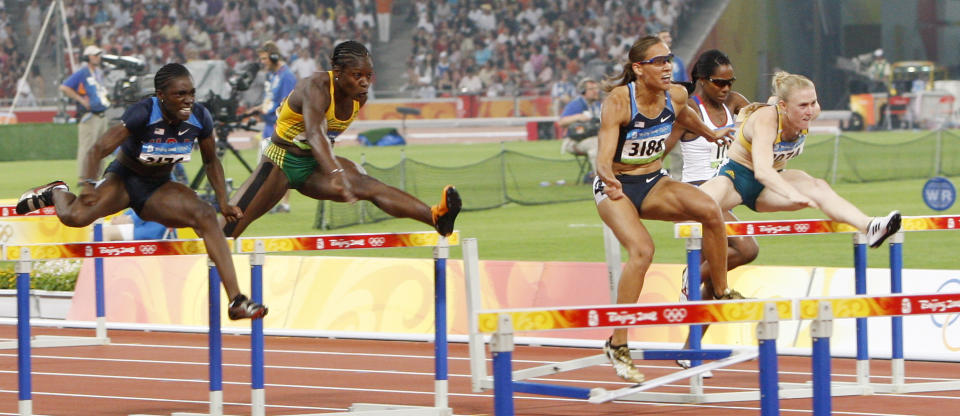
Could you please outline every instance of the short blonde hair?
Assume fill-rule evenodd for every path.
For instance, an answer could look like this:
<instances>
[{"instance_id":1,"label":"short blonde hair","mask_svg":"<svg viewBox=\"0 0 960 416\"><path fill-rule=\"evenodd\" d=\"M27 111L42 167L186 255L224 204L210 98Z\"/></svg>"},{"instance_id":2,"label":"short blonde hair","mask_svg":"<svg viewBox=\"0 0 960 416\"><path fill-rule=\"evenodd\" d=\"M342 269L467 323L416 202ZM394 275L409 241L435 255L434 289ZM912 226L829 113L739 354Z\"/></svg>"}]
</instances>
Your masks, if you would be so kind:
<instances>
[{"instance_id":1,"label":"short blonde hair","mask_svg":"<svg viewBox=\"0 0 960 416\"><path fill-rule=\"evenodd\" d=\"M790 94L797 90L805 88L815 88L814 82L802 75L789 73L785 71L777 71L774 75L772 81L772 90L773 96L779 99L779 101L786 101ZM767 101L771 104L776 104L776 102L770 103L771 99Z\"/></svg>"}]
</instances>

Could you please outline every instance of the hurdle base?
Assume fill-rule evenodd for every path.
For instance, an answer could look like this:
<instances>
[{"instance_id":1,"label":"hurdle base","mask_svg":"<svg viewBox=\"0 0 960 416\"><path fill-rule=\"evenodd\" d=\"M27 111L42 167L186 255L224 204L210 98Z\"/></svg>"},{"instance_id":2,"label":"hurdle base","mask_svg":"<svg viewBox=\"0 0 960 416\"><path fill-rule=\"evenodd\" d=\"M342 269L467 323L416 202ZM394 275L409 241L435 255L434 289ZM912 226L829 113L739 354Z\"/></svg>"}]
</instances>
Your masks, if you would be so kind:
<instances>
[{"instance_id":1,"label":"hurdle base","mask_svg":"<svg viewBox=\"0 0 960 416\"><path fill-rule=\"evenodd\" d=\"M952 381L926 382L906 383L870 383L866 385L875 393L910 393L960 390L960 380L954 380ZM845 384L856 385L856 383L838 383Z\"/></svg>"},{"instance_id":2,"label":"hurdle base","mask_svg":"<svg viewBox=\"0 0 960 416\"><path fill-rule=\"evenodd\" d=\"M31 339L31 348L54 347L86 346L103 345L109 345L110 339L106 337L59 336L37 335ZM17 349L17 340L5 341L0 342L0 350L5 349Z\"/></svg>"},{"instance_id":3,"label":"hurdle base","mask_svg":"<svg viewBox=\"0 0 960 416\"><path fill-rule=\"evenodd\" d=\"M303 416L334 416L338 415L351 416L453 416L453 411L449 408L400 405L365 403L355 403L349 407L349 412L333 413L326 413L311 415L300 415Z\"/></svg>"}]
</instances>

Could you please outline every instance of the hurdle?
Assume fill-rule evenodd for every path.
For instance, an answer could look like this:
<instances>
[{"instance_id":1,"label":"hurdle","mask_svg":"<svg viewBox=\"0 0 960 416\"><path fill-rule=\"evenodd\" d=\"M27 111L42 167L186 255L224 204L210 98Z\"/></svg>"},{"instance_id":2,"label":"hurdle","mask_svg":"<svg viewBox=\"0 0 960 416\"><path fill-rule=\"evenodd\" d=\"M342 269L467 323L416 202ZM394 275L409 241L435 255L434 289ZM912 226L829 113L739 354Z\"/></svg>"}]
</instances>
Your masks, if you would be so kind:
<instances>
[{"instance_id":1,"label":"hurdle","mask_svg":"<svg viewBox=\"0 0 960 416\"><path fill-rule=\"evenodd\" d=\"M18 407L20 416L32 415L31 346L60 346L105 345L110 341L105 337L68 337L56 336L31 338L30 319L28 299L31 263L35 260L75 258L94 258L102 261L97 271L97 301L98 329L104 314L102 257L126 257L160 255L206 254L202 239L190 240L148 240L132 242L96 242L7 245L3 247L3 259L16 261L17 284L18 382ZM209 335L210 357L210 371L209 392L211 414L222 414L222 367L220 349L219 301L220 283L216 269L210 263L208 276L210 281L210 330Z\"/></svg>"},{"instance_id":2,"label":"hurdle","mask_svg":"<svg viewBox=\"0 0 960 416\"><path fill-rule=\"evenodd\" d=\"M860 389L861 394L922 392L952 390L960 390L960 380L929 382L906 383L904 367L902 317L891 315L891 383L871 383L867 325L865 316L856 319L857 362L856 383L839 382L833 383L839 388L832 393L839 396L844 388L855 387ZM748 221L730 222L726 223L727 236L815 235L820 234L853 233L855 286L855 295L865 295L867 291L866 273L867 269L866 235L847 224L821 219L802 220ZM936 216L903 216L901 220L901 230L889 238L891 292L898 295L902 290L902 270L903 266L902 247L905 232L948 230L960 229L960 215L940 215ZM699 223L679 223L674 225L675 237L687 239L689 270L693 270L693 257L699 272L699 245L702 238L702 229ZM699 287L699 274L688 273L690 287ZM856 394L856 388L851 393Z\"/></svg>"},{"instance_id":3,"label":"hurdle","mask_svg":"<svg viewBox=\"0 0 960 416\"><path fill-rule=\"evenodd\" d=\"M716 360L710 363L676 372L656 379L644 381L642 390L631 391L623 400L654 401L673 403L695 403L707 400L702 392L702 386L693 385L690 394L645 391L685 378L699 379L704 372L755 359L760 355L756 348L702 349L698 347L685 350L648 348L630 351L634 360L675 360L679 359L704 360ZM464 272L466 281L469 334L468 338L472 388L475 393L496 388L495 378L487 374L484 333L479 321L482 309L477 243L475 239L463 239ZM526 380L608 363L606 356L602 354L556 363L552 363L516 371L511 374L515 384ZM590 397L590 390L536 383L517 384L527 393L585 399ZM758 391L735 391L714 394L709 398L715 402L756 400L760 396ZM626 313L611 319L621 319L625 322L644 320L650 316ZM671 309L670 314L684 314L688 311ZM784 391L788 397L810 397L806 396L795 396L793 391Z\"/></svg>"},{"instance_id":4,"label":"hurdle","mask_svg":"<svg viewBox=\"0 0 960 416\"><path fill-rule=\"evenodd\" d=\"M514 380L512 368L513 331L531 331L597 328L617 328L648 325L669 325L747 322L756 322L760 359L758 380L760 392L761 415L779 415L779 400L785 391L778 388L776 341L779 321L807 319L813 320L812 340L813 400L814 416L830 415L832 404L832 386L830 382L830 341L833 319L956 313L960 310L960 294L938 294L915 295L830 297L700 302L673 304L581 306L557 309L541 308L509 309L480 311L477 316L478 330L484 334L491 334L491 351L494 375L494 407L496 416L510 416L514 414L513 396L515 392L541 394L545 389L565 396L585 399L592 403L631 399L639 392L652 387L653 381L612 391L518 381ZM620 317L625 314L647 317L627 325ZM677 374L676 380L690 375L695 368L689 368L683 376Z\"/></svg>"},{"instance_id":5,"label":"hurdle","mask_svg":"<svg viewBox=\"0 0 960 416\"><path fill-rule=\"evenodd\" d=\"M433 251L435 284L434 289L435 332L434 345L434 407L429 407L365 403L354 403L346 413L325 413L324 415L384 416L395 415L451 416L452 412L448 403L448 378L447 355L448 349L446 319L446 263L449 256L449 246L459 244L460 237L457 231L445 238L432 231L423 232L298 236L262 237L242 237L236 240L236 252L250 254L251 274L251 299L256 302L262 302L262 279L265 254L269 252L313 251L407 247L434 247ZM256 320L252 322L251 351L252 391L251 396L252 416L265 416L264 363L264 338L262 321Z\"/></svg>"}]
</instances>

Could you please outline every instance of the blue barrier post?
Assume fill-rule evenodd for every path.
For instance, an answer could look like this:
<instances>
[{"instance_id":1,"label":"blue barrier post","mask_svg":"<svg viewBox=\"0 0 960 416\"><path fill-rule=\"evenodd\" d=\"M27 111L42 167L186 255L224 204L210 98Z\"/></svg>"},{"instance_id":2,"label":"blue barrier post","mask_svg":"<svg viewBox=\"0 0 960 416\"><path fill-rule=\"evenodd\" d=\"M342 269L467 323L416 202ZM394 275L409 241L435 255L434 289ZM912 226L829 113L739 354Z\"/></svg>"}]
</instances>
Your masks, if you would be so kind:
<instances>
[{"instance_id":1,"label":"blue barrier post","mask_svg":"<svg viewBox=\"0 0 960 416\"><path fill-rule=\"evenodd\" d=\"M701 293L700 289L701 283L701 260L702 238L691 238L686 240L687 258L687 274L688 284L687 297L689 301L697 301L701 300ZM703 325L689 325L689 349L694 350L700 350ZM691 360L691 366L699 366L702 362L702 360Z\"/></svg>"},{"instance_id":2,"label":"blue barrier post","mask_svg":"<svg viewBox=\"0 0 960 416\"><path fill-rule=\"evenodd\" d=\"M813 387L813 410L814 416L830 416L832 411L831 382L831 364L830 337L832 333L832 310L829 302L823 301L818 305L818 316L811 324L811 335L813 344L812 359Z\"/></svg>"},{"instance_id":3,"label":"blue barrier post","mask_svg":"<svg viewBox=\"0 0 960 416\"><path fill-rule=\"evenodd\" d=\"M857 384L863 386L869 384L869 362L868 339L868 327L867 318L856 318L857 362ZM867 293L866 277L867 265L867 252L866 245L867 239L865 234L857 232L853 235L854 245L855 292L859 296Z\"/></svg>"},{"instance_id":4,"label":"blue barrier post","mask_svg":"<svg viewBox=\"0 0 960 416\"><path fill-rule=\"evenodd\" d=\"M20 415L32 415L31 347L30 308L29 304L31 263L29 248L22 248L20 257L15 266L17 277L16 285L17 293L17 313L18 377L18 407Z\"/></svg>"},{"instance_id":5,"label":"blue barrier post","mask_svg":"<svg viewBox=\"0 0 960 416\"><path fill-rule=\"evenodd\" d=\"M96 318L97 322L96 329L96 338L107 338L105 311L105 288L104 281L105 277L104 266L104 259L100 257L94 258L95 274L95 298ZM93 239L98 242L103 241L103 220L99 219L94 223L93 230Z\"/></svg>"},{"instance_id":6,"label":"blue barrier post","mask_svg":"<svg viewBox=\"0 0 960 416\"><path fill-rule=\"evenodd\" d=\"M435 304L435 340L434 344L435 352L435 407L442 408L448 408L448 362L447 323L446 310L447 306L446 289L446 266L449 255L449 249L446 237L441 237L434 249L434 262L435 284L434 292Z\"/></svg>"},{"instance_id":7,"label":"blue barrier post","mask_svg":"<svg viewBox=\"0 0 960 416\"><path fill-rule=\"evenodd\" d=\"M892 352L891 360L892 374L891 384L900 385L904 384L905 380L903 341L903 326L902 322L903 318L899 316L891 316ZM891 278L891 294L902 294L903 245L904 234L901 230L890 237L889 259Z\"/></svg>"},{"instance_id":8,"label":"blue barrier post","mask_svg":"<svg viewBox=\"0 0 960 416\"><path fill-rule=\"evenodd\" d=\"M757 336L759 343L759 357L758 361L761 411L761 416L774 416L779 415L779 396L778 367L776 341L778 334L778 321L779 317L775 303L767 303L764 307L764 319L757 326Z\"/></svg>"},{"instance_id":9,"label":"blue barrier post","mask_svg":"<svg viewBox=\"0 0 960 416\"><path fill-rule=\"evenodd\" d=\"M223 415L222 367L222 339L220 313L220 279L218 271L210 259L208 259L208 268L209 310L208 315L209 323L208 340L209 374L210 415Z\"/></svg>"},{"instance_id":10,"label":"blue barrier post","mask_svg":"<svg viewBox=\"0 0 960 416\"><path fill-rule=\"evenodd\" d=\"M514 416L512 368L512 352L514 348L512 323L509 315L503 314L498 319L498 329L491 339L491 351L493 358L494 388L495 416Z\"/></svg>"},{"instance_id":11,"label":"blue barrier post","mask_svg":"<svg viewBox=\"0 0 960 416\"><path fill-rule=\"evenodd\" d=\"M251 322L252 327L251 336L251 375L252 381L251 412L252 416L265 416L264 364L264 344L263 319L256 319ZM263 288L262 284L263 268L265 261L265 245L263 241L256 241L255 246L255 252L251 256L251 300L257 303L263 303Z\"/></svg>"}]
</instances>

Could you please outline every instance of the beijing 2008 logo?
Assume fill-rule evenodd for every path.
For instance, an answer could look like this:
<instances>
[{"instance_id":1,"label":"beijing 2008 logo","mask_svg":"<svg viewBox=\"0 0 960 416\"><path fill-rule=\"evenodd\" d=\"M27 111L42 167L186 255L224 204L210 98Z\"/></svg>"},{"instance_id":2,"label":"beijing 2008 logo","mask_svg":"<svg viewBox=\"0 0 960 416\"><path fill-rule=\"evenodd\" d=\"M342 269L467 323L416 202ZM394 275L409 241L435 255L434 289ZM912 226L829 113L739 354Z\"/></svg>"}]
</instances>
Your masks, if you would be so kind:
<instances>
[{"instance_id":1,"label":"beijing 2008 logo","mask_svg":"<svg viewBox=\"0 0 960 416\"><path fill-rule=\"evenodd\" d=\"M665 319L669 322L679 322L683 320L687 315L687 310L683 308L668 308L663 311L663 315Z\"/></svg>"}]
</instances>

